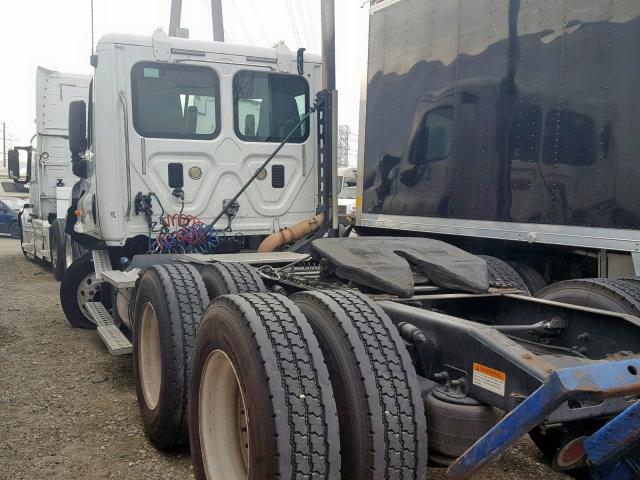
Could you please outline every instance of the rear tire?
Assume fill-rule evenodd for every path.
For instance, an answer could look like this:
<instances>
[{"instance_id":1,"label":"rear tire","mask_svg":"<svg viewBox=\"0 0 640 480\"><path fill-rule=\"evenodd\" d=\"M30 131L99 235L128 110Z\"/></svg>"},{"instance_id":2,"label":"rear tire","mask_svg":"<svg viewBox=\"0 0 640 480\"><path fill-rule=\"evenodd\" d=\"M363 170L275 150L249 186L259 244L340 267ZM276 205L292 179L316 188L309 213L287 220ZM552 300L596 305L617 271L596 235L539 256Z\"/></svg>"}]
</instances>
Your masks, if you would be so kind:
<instances>
[{"instance_id":1,"label":"rear tire","mask_svg":"<svg viewBox=\"0 0 640 480\"><path fill-rule=\"evenodd\" d=\"M535 268L527 264L515 261L508 263L520 276L527 286L530 294L535 296L538 292L547 287L549 283Z\"/></svg>"},{"instance_id":2,"label":"rear tire","mask_svg":"<svg viewBox=\"0 0 640 480\"><path fill-rule=\"evenodd\" d=\"M53 274L55 279L59 281L62 280L64 273L68 266L66 256L66 236L64 232L64 221L61 219L56 219L51 225L50 229L51 233L50 238L50 256Z\"/></svg>"},{"instance_id":3,"label":"rear tire","mask_svg":"<svg viewBox=\"0 0 640 480\"><path fill-rule=\"evenodd\" d=\"M242 479L257 480L277 478L296 479L300 478L335 479L340 477L340 445L336 408L328 375L318 343L308 323L294 304L284 296L273 294L244 294L218 297L206 310L198 333L189 408L189 419L192 461L196 479Z\"/></svg>"},{"instance_id":4,"label":"rear tire","mask_svg":"<svg viewBox=\"0 0 640 480\"><path fill-rule=\"evenodd\" d=\"M298 293L291 297L310 323L318 340L326 361L338 409L342 450L342 478L357 479L392 478L405 479L423 479L427 474L427 429L423 402L415 370L403 341L388 316L371 300L357 293L328 290Z\"/></svg>"},{"instance_id":5,"label":"rear tire","mask_svg":"<svg viewBox=\"0 0 640 480\"><path fill-rule=\"evenodd\" d=\"M110 298L108 298L102 287L102 282L96 280L94 265L91 252L81 257L68 268L64 273L60 287L60 298L62 307L67 319L74 328L93 329L97 327L90 318L86 310L85 303L91 301L96 302L100 301L108 308L110 308Z\"/></svg>"},{"instance_id":6,"label":"rear tire","mask_svg":"<svg viewBox=\"0 0 640 480\"><path fill-rule=\"evenodd\" d=\"M572 304L632 315L640 317L640 290L631 281L602 279L579 279L559 282L551 285L540 291L536 296L543 299Z\"/></svg>"},{"instance_id":7,"label":"rear tire","mask_svg":"<svg viewBox=\"0 0 640 480\"><path fill-rule=\"evenodd\" d=\"M196 268L188 264L166 264L153 266L145 270L138 283L135 301L133 327L133 355L134 377L139 406L146 432L158 448L165 449L187 443L187 415L188 389L191 373L191 363L196 334L202 313L209 301L204 285Z\"/></svg>"},{"instance_id":8,"label":"rear tire","mask_svg":"<svg viewBox=\"0 0 640 480\"><path fill-rule=\"evenodd\" d=\"M264 293L267 291L262 279L255 268L245 264L235 263L223 263L221 262L208 265L200 269L201 276L206 288L209 297L212 301L219 296L229 294L256 293Z\"/></svg>"},{"instance_id":9,"label":"rear tire","mask_svg":"<svg viewBox=\"0 0 640 480\"><path fill-rule=\"evenodd\" d=\"M480 255L487 263L489 274L490 286L498 288L515 288L522 291L527 296L531 295L529 288L517 271L506 262L498 258L484 255Z\"/></svg>"}]
</instances>

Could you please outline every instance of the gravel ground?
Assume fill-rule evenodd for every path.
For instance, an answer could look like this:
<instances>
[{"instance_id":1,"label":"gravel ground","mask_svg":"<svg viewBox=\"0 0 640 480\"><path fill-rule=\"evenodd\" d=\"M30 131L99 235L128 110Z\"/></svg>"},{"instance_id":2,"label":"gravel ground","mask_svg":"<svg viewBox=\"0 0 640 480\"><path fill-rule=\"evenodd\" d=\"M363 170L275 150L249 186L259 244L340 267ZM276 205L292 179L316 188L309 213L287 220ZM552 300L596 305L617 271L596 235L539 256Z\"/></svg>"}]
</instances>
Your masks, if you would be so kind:
<instances>
[{"instance_id":1,"label":"gravel ground","mask_svg":"<svg viewBox=\"0 0 640 480\"><path fill-rule=\"evenodd\" d=\"M155 449L145 436L138 411L130 356L111 358L94 331L75 330L69 327L60 306L58 291L59 285L45 266L23 258L16 240L0 237L0 480L75 479L193 479L189 451L161 452ZM525 438L508 451L498 463L481 471L475 478L488 480L515 479L567 479L549 469L531 442ZM431 469L429 479L446 479L443 469Z\"/></svg>"}]
</instances>

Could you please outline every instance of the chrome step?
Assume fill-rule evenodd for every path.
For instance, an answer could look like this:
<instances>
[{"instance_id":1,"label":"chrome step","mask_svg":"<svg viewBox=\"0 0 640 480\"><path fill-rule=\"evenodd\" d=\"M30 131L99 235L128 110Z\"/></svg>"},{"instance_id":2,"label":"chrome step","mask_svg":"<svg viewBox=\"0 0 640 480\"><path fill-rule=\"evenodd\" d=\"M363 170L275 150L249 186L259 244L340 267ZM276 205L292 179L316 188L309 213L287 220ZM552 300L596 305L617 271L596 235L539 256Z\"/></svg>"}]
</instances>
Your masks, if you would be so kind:
<instances>
[{"instance_id":1,"label":"chrome step","mask_svg":"<svg viewBox=\"0 0 640 480\"><path fill-rule=\"evenodd\" d=\"M120 289L129 288L133 288L140 274L140 269L135 268L128 271L113 270L103 271L101 275L102 280Z\"/></svg>"},{"instance_id":2,"label":"chrome step","mask_svg":"<svg viewBox=\"0 0 640 480\"><path fill-rule=\"evenodd\" d=\"M98 334L112 355L123 355L132 353L132 344L119 329L115 324L112 317L102 303L98 302L87 302L85 305L90 315L96 324Z\"/></svg>"},{"instance_id":3,"label":"chrome step","mask_svg":"<svg viewBox=\"0 0 640 480\"><path fill-rule=\"evenodd\" d=\"M102 274L107 271L112 271L111 261L107 250L92 250L92 256L94 264L94 268L97 280L102 280Z\"/></svg>"}]
</instances>

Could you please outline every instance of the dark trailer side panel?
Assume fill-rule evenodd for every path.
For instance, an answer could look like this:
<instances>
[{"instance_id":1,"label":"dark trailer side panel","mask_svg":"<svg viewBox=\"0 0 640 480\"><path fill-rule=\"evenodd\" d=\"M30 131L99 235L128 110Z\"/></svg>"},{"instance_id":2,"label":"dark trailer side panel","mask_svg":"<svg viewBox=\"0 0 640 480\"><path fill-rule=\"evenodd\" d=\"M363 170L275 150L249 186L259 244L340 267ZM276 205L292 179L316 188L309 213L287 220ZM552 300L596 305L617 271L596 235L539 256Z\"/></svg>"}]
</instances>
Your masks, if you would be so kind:
<instances>
[{"instance_id":1,"label":"dark trailer side panel","mask_svg":"<svg viewBox=\"0 0 640 480\"><path fill-rule=\"evenodd\" d=\"M362 225L381 226L379 220L393 216L395 228L402 228L401 217L490 222L492 226L520 225L519 230L544 231L555 226L571 226L588 236L595 227L630 230L640 228L640 41L640 2L625 0L386 0L372 5L363 174Z\"/></svg>"}]
</instances>

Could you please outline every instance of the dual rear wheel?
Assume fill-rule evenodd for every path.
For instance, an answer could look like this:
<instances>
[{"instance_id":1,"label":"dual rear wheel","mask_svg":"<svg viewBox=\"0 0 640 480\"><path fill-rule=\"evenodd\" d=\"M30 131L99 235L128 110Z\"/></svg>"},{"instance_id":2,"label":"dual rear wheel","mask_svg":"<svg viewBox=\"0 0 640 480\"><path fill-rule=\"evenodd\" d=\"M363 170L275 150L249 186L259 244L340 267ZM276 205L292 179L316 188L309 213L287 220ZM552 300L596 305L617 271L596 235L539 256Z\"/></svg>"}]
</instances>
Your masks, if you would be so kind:
<instances>
[{"instance_id":1,"label":"dual rear wheel","mask_svg":"<svg viewBox=\"0 0 640 480\"><path fill-rule=\"evenodd\" d=\"M275 294L243 294L218 297L205 311L196 342L189 412L191 447L196 479L317 478L423 478L426 473L427 454L425 414L416 375L405 347L390 319L370 299L353 292L324 291L298 294L288 298Z\"/></svg>"}]
</instances>

